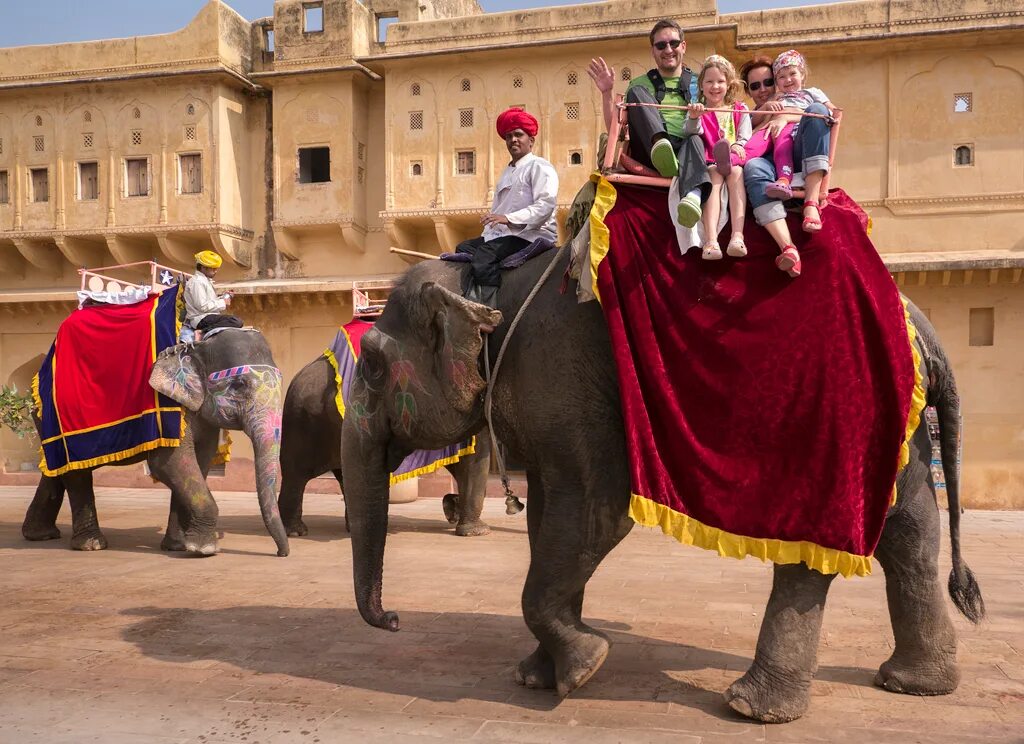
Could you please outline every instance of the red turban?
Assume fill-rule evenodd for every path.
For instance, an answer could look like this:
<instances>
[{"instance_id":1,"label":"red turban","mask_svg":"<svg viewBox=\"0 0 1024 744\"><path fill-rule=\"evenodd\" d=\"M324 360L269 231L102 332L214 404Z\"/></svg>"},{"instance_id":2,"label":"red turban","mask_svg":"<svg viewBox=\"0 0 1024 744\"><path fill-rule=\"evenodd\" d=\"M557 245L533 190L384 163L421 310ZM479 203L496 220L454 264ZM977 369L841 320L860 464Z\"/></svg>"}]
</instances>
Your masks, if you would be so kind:
<instances>
[{"instance_id":1,"label":"red turban","mask_svg":"<svg viewBox=\"0 0 1024 744\"><path fill-rule=\"evenodd\" d=\"M511 108L498 115L496 122L496 128L500 137L504 138L507 133L516 129L521 129L527 134L532 137L536 137L538 130L538 122L536 118L522 109L518 108Z\"/></svg>"}]
</instances>

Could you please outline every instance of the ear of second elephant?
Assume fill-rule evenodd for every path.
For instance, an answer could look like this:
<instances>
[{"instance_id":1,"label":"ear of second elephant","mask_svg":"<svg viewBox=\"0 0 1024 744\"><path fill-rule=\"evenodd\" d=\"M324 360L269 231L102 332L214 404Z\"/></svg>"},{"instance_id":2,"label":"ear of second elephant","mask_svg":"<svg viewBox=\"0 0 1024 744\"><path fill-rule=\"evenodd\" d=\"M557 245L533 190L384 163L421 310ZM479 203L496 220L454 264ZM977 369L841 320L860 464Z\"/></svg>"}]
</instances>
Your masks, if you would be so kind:
<instances>
[{"instance_id":1,"label":"ear of second elephant","mask_svg":"<svg viewBox=\"0 0 1024 744\"><path fill-rule=\"evenodd\" d=\"M165 351L156 361L150 376L150 385L158 392L168 397L194 412L199 410L203 403L204 395L201 366L192 354L185 352L183 345Z\"/></svg>"}]
</instances>

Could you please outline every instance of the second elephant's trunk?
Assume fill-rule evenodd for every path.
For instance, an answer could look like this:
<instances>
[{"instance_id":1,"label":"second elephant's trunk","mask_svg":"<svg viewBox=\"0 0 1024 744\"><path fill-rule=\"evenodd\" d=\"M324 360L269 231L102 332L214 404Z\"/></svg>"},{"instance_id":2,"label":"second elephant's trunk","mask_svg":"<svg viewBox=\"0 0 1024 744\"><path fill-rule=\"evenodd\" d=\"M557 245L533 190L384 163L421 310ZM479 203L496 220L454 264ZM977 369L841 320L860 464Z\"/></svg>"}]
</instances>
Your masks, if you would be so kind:
<instances>
[{"instance_id":1,"label":"second elephant's trunk","mask_svg":"<svg viewBox=\"0 0 1024 744\"><path fill-rule=\"evenodd\" d=\"M280 446L281 414L280 407L273 410L266 410L254 416L254 420L246 422L244 430L251 440L253 446L257 494L262 516L267 529L277 545L277 555L283 557L289 555L289 545L286 531L281 518L277 502L277 497L281 479L280 460Z\"/></svg>"}]
</instances>

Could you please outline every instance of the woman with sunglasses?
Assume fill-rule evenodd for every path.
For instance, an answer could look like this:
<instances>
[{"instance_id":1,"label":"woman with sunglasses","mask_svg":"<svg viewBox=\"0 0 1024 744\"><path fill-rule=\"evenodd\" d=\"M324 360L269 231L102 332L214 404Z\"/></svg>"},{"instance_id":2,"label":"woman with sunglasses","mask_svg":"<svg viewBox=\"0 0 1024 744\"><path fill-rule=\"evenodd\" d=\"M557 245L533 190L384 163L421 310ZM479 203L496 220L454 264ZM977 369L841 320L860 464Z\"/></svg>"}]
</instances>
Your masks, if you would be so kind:
<instances>
[{"instance_id":1,"label":"woman with sunglasses","mask_svg":"<svg viewBox=\"0 0 1024 744\"><path fill-rule=\"evenodd\" d=\"M766 189L777 181L778 177L773 160L768 157L751 157L744 166L744 179L749 203L753 209L755 221L766 229L777 245L781 254L798 255L787 222L784 201L767 196ZM829 143L829 124L822 118L809 117L802 119L793 138L794 156L805 175L809 172L817 173L828 169ZM766 125L772 112L766 112L765 117L759 117L756 111L763 111L775 96L776 88L772 65L773 61L766 57L757 57L741 66L740 74L756 106L752 117L755 130ZM778 267L794 277L800 275L801 263L797 260L792 265L788 262ZM812 103L806 109L806 113L828 115L830 110L821 103ZM811 207L806 204L805 211Z\"/></svg>"}]
</instances>

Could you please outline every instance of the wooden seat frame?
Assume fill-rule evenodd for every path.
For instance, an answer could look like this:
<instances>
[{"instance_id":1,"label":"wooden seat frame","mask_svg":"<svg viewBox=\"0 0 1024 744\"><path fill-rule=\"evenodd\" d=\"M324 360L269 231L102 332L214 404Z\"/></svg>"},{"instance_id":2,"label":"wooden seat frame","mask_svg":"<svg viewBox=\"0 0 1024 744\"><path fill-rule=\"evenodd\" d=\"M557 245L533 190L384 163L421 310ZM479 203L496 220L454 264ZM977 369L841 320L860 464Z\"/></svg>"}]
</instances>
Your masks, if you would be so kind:
<instances>
[{"instance_id":1,"label":"wooden seat frame","mask_svg":"<svg viewBox=\"0 0 1024 744\"><path fill-rule=\"evenodd\" d=\"M604 159L601 170L605 178L612 183L623 183L668 189L672 179L666 178L629 156L628 109L623 104L624 98L623 94L617 94L614 103L615 112L610 125ZM829 170L823 177L820 194L822 202L828 192L830 175L834 166L838 143L838 138L843 112L838 108L833 115L834 122L830 129L829 152ZM805 196L804 187L793 187L793 198L802 200Z\"/></svg>"}]
</instances>

